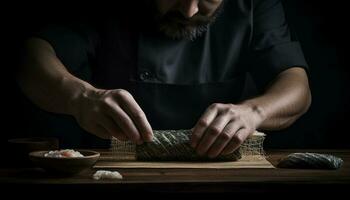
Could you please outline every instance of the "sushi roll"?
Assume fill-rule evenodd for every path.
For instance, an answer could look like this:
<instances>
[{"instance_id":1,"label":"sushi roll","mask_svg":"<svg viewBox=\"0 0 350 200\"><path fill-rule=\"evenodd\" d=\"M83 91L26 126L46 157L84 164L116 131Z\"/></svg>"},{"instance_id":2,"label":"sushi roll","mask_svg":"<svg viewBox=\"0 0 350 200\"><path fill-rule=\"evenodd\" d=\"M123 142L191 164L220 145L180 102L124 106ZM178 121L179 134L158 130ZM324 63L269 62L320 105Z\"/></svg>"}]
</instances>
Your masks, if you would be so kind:
<instances>
[{"instance_id":1,"label":"sushi roll","mask_svg":"<svg viewBox=\"0 0 350 200\"><path fill-rule=\"evenodd\" d=\"M315 153L293 153L284 158L278 163L277 167L281 168L285 168L306 169L338 169L342 166L343 162L344 161L340 158L336 157L332 155Z\"/></svg>"}]
</instances>

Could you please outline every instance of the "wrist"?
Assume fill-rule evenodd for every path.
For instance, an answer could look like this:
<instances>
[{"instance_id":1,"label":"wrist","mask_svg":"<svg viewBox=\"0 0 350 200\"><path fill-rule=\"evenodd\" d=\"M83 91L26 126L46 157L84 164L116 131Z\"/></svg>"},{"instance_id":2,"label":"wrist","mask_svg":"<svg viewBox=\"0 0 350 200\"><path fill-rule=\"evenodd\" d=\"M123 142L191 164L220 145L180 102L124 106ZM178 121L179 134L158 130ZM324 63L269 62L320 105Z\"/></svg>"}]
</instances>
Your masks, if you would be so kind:
<instances>
[{"instance_id":1,"label":"wrist","mask_svg":"<svg viewBox=\"0 0 350 200\"><path fill-rule=\"evenodd\" d=\"M78 116L80 112L80 108L84 101L91 96L96 93L97 89L93 87L93 86L86 82L81 80L69 80L67 84L69 85L67 90L68 94L68 98L66 106L66 113L75 117L79 117Z\"/></svg>"},{"instance_id":2,"label":"wrist","mask_svg":"<svg viewBox=\"0 0 350 200\"><path fill-rule=\"evenodd\" d=\"M252 119L254 122L256 130L257 129L260 127L263 122L267 119L267 115L265 109L259 104L253 101L246 101L240 104L246 107L250 115L251 117L252 115Z\"/></svg>"}]
</instances>

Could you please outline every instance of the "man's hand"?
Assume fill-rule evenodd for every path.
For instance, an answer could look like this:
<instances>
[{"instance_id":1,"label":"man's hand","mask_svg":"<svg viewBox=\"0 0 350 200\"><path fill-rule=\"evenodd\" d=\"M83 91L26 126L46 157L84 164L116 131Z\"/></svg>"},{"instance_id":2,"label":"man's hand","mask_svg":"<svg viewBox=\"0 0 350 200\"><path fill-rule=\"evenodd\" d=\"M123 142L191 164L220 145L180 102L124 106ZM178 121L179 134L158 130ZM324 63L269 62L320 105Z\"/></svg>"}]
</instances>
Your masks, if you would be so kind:
<instances>
[{"instance_id":1,"label":"man's hand","mask_svg":"<svg viewBox=\"0 0 350 200\"><path fill-rule=\"evenodd\" d=\"M248 105L219 104L212 104L205 112L193 129L193 132L191 140L191 146L196 149L196 152L200 155L206 155L211 158L217 157L219 154L225 155L235 151L245 140L248 136L252 134L263 120L262 117L257 110Z\"/></svg>"},{"instance_id":2,"label":"man's hand","mask_svg":"<svg viewBox=\"0 0 350 200\"><path fill-rule=\"evenodd\" d=\"M82 95L74 100L74 104L76 108L74 114L73 114L82 128L91 133L102 138L109 138L112 136L124 141L129 140L139 144L143 143L145 141L151 141L153 136L152 130L150 125L146 118L145 114L129 92L121 89L111 90L103 90L93 89L86 92Z\"/></svg>"},{"instance_id":3,"label":"man's hand","mask_svg":"<svg viewBox=\"0 0 350 200\"><path fill-rule=\"evenodd\" d=\"M152 140L153 133L144 113L129 92L120 89L114 90L103 90L97 89L88 83L72 75L57 57L55 51L51 45L43 39L33 38L27 41L25 51L26 52L18 71L17 78L19 84L25 94L36 104L41 108L49 112L73 115L84 130L103 138L109 138L113 136L121 140L130 140L140 145L144 141L148 141Z\"/></svg>"}]
</instances>

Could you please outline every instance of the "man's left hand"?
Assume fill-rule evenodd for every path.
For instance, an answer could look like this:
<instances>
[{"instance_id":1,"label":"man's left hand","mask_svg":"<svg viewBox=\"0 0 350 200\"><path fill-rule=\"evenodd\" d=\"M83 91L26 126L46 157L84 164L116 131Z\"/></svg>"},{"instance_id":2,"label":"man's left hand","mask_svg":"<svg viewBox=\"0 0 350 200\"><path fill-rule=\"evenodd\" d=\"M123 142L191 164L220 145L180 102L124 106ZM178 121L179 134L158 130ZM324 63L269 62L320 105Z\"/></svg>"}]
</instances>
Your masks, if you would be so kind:
<instances>
[{"instance_id":1,"label":"man's left hand","mask_svg":"<svg viewBox=\"0 0 350 200\"><path fill-rule=\"evenodd\" d=\"M262 122L262 117L249 105L220 104L216 103L211 105L205 112L194 127L191 140L191 145L199 155L203 156L205 155L211 158L215 158L219 155L226 155L236 150L245 140L249 136L255 132L255 131Z\"/></svg>"}]
</instances>

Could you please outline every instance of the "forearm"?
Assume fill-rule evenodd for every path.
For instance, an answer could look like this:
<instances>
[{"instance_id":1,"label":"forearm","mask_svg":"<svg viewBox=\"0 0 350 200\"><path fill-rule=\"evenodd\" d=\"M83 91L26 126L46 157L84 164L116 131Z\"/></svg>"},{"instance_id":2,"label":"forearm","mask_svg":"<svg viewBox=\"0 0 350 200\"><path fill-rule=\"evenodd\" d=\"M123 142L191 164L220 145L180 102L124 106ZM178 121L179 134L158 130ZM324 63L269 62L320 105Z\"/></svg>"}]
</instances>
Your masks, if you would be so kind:
<instances>
[{"instance_id":1,"label":"forearm","mask_svg":"<svg viewBox=\"0 0 350 200\"><path fill-rule=\"evenodd\" d=\"M92 86L70 74L57 57L56 57L54 49L45 41L38 39L29 39L26 44L24 54L17 76L18 83L24 93L30 100L41 108L47 111L52 112L66 114L73 114L74 101L78 96L82 94Z\"/></svg>"},{"instance_id":2,"label":"forearm","mask_svg":"<svg viewBox=\"0 0 350 200\"><path fill-rule=\"evenodd\" d=\"M143 141L152 141L152 128L147 120L146 116L130 93L122 89L108 90L99 89L95 88L85 81L81 80L69 73L65 67L56 56L55 52L51 45L44 41L39 39L30 39L27 44L23 59L17 75L17 79L20 86L25 94L30 100L43 109L50 112L66 114L74 116L78 123L84 130L102 138L107 139L112 136L122 140L129 140L141 145Z\"/></svg>"},{"instance_id":3,"label":"forearm","mask_svg":"<svg viewBox=\"0 0 350 200\"><path fill-rule=\"evenodd\" d=\"M261 119L261 123L259 124L258 129L265 130L279 130L289 126L308 110L311 103L311 94L309 88L308 79L304 70L300 68L291 68L278 76L267 89L263 95L244 101L242 104L249 106L256 115Z\"/></svg>"}]
</instances>

